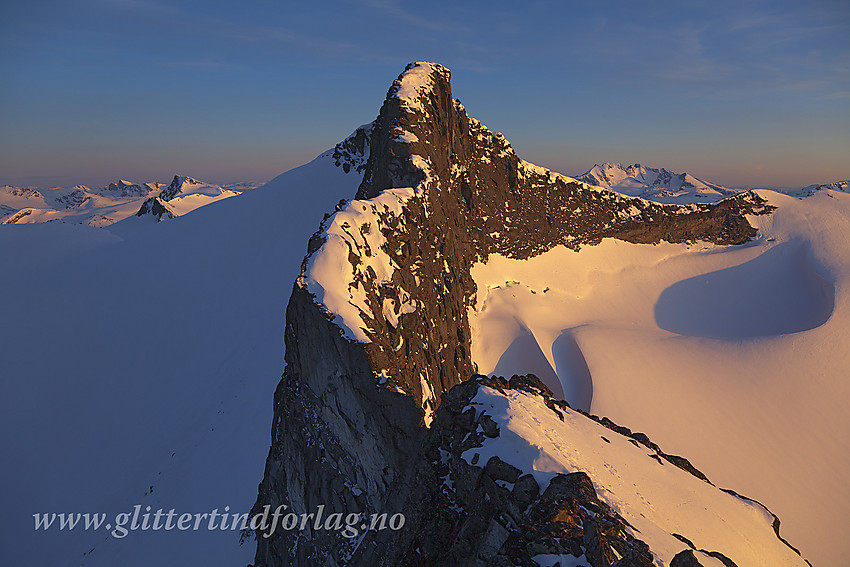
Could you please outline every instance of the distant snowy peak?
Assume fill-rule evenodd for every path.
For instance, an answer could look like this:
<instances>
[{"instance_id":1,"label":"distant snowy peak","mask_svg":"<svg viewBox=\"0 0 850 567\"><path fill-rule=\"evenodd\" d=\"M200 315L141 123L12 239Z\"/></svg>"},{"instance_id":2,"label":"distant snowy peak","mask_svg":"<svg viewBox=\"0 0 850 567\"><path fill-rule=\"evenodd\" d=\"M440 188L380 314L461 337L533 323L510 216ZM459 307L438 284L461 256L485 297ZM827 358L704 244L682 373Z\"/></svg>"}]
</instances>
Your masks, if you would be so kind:
<instances>
[{"instance_id":1,"label":"distant snowy peak","mask_svg":"<svg viewBox=\"0 0 850 567\"><path fill-rule=\"evenodd\" d=\"M4 185L0 190L0 195L25 199L36 199L43 198L43 195L35 189L31 188L25 188L8 185Z\"/></svg>"},{"instance_id":2,"label":"distant snowy peak","mask_svg":"<svg viewBox=\"0 0 850 567\"><path fill-rule=\"evenodd\" d=\"M241 191L225 189L220 186L199 181L191 177L175 175L170 184L157 195L149 198L144 201L135 216L140 217L152 217L159 221L165 218L174 218L188 213L198 208L223 199L239 195Z\"/></svg>"},{"instance_id":3,"label":"distant snowy peak","mask_svg":"<svg viewBox=\"0 0 850 567\"><path fill-rule=\"evenodd\" d=\"M195 192L195 189L202 186L213 187L187 176L179 176L175 175L172 181L166 188L162 190L159 196L162 200L167 201L171 200L179 194L189 194Z\"/></svg>"},{"instance_id":4,"label":"distant snowy peak","mask_svg":"<svg viewBox=\"0 0 850 567\"><path fill-rule=\"evenodd\" d=\"M687 173L676 173L666 169L646 167L640 164L629 165L625 167L619 164L605 163L600 165L596 165L577 179L588 184L602 187L631 196L635 196L661 203L687 203L714 202L738 193L738 191L699 179Z\"/></svg>"},{"instance_id":5,"label":"distant snowy peak","mask_svg":"<svg viewBox=\"0 0 850 567\"><path fill-rule=\"evenodd\" d=\"M816 184L808 186L790 194L797 197L809 197L820 191L827 190L850 193L850 180L844 180L825 184Z\"/></svg>"},{"instance_id":6,"label":"distant snowy peak","mask_svg":"<svg viewBox=\"0 0 850 567\"><path fill-rule=\"evenodd\" d=\"M43 194L34 188L17 187L9 185L4 185L0 190L0 224L15 224L19 222L32 222L27 218L32 218L33 212L46 207L45 198Z\"/></svg>"},{"instance_id":7,"label":"distant snowy peak","mask_svg":"<svg viewBox=\"0 0 850 567\"><path fill-rule=\"evenodd\" d=\"M16 210L27 207L44 206L44 195L34 188L18 187L8 185L4 185L0 190L0 204L4 205L8 208L12 208Z\"/></svg>"},{"instance_id":8,"label":"distant snowy peak","mask_svg":"<svg viewBox=\"0 0 850 567\"><path fill-rule=\"evenodd\" d=\"M91 190L85 186L78 185L68 189L56 189L51 192L51 204L58 209L64 209L79 208L92 199L93 195Z\"/></svg>"},{"instance_id":9,"label":"distant snowy peak","mask_svg":"<svg viewBox=\"0 0 850 567\"><path fill-rule=\"evenodd\" d=\"M156 188L154 184L148 184L140 185L124 180L120 180L116 183L111 183L105 188L93 190L96 193L104 196L117 197L142 197L147 195Z\"/></svg>"}]
</instances>

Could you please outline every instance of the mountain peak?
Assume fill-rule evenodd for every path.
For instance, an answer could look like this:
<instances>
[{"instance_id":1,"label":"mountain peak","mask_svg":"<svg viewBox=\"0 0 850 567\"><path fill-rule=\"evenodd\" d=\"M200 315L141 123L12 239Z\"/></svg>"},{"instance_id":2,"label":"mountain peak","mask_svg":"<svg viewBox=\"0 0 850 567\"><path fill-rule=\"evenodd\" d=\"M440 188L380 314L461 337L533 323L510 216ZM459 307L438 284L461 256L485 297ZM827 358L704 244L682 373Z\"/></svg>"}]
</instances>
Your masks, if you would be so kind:
<instances>
[{"instance_id":1,"label":"mountain peak","mask_svg":"<svg viewBox=\"0 0 850 567\"><path fill-rule=\"evenodd\" d=\"M149 188L121 179L116 183L110 183L107 187L96 191L99 193L106 193L112 196L124 197L135 196L145 196L149 192Z\"/></svg>"},{"instance_id":2,"label":"mountain peak","mask_svg":"<svg viewBox=\"0 0 850 567\"><path fill-rule=\"evenodd\" d=\"M160 193L159 198L164 201L168 201L172 199L180 193L186 192L185 189L187 185L203 185L203 183L187 176L183 176L175 175L170 184Z\"/></svg>"},{"instance_id":3,"label":"mountain peak","mask_svg":"<svg viewBox=\"0 0 850 567\"><path fill-rule=\"evenodd\" d=\"M151 216L158 220L184 215L199 207L212 202L240 194L239 190L225 189L218 185L202 182L188 176L175 175L170 184L155 195L147 199L142 205L136 214L137 217Z\"/></svg>"},{"instance_id":4,"label":"mountain peak","mask_svg":"<svg viewBox=\"0 0 850 567\"><path fill-rule=\"evenodd\" d=\"M737 191L712 183L704 181L688 173L677 173L667 169L648 167L638 163L626 166L607 162L602 164L597 164L583 175L576 177L581 181L626 195L639 197L661 203L674 203L681 204L714 202L736 194Z\"/></svg>"},{"instance_id":5,"label":"mountain peak","mask_svg":"<svg viewBox=\"0 0 850 567\"><path fill-rule=\"evenodd\" d=\"M388 98L393 98L409 108L424 111L424 96L434 90L435 86L441 83L449 85L452 73L445 67L437 63L425 62L414 62L407 65L404 71L394 82L389 91Z\"/></svg>"},{"instance_id":6,"label":"mountain peak","mask_svg":"<svg viewBox=\"0 0 850 567\"><path fill-rule=\"evenodd\" d=\"M385 503L394 490L406 491L402 484L416 458L419 428L432 424L443 394L475 373L469 311L478 301L471 266L497 254L521 261L562 245L578 250L609 237L637 243L680 242L700 239L723 244L745 242L757 233L744 216L768 211L756 195L745 195L713 205L667 207L593 187L521 160L505 137L472 118L452 95L449 70L434 63L413 63L393 83L370 132L369 153L355 200L340 203L308 241L308 250L287 307L285 386L276 393L276 437L284 445L273 447L257 505L261 507L273 493L278 502L313 504L311 495L330 493L333 471L345 466L352 478L365 479L349 496L365 503ZM303 546L288 535L258 540L257 564L272 565L281 557L296 557L303 565L340 544L322 533ZM338 461L318 465L292 444L296 430L321 444L342 447ZM344 407L347 418L331 418L335 427L324 427L309 416L330 416ZM348 565L398 564L406 562L365 557ZM341 388L327 376L348 376ZM276 461L278 455L293 456L285 467ZM404 551L393 546L380 551L391 554ZM312 392L308 401L299 392Z\"/></svg>"}]
</instances>

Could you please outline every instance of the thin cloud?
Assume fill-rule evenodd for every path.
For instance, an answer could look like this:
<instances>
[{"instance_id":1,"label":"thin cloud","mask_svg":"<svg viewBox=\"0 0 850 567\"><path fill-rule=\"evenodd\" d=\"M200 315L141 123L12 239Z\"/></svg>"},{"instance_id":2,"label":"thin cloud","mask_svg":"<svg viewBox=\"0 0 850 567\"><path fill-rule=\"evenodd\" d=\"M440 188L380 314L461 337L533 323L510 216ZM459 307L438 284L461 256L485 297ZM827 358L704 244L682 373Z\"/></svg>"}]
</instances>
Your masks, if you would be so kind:
<instances>
[{"instance_id":1,"label":"thin cloud","mask_svg":"<svg viewBox=\"0 0 850 567\"><path fill-rule=\"evenodd\" d=\"M467 33L470 31L467 26L456 22L427 19L418 14L406 10L400 3L395 0L358 0L359 4L380 14L392 17L405 23L425 30L438 32Z\"/></svg>"}]
</instances>

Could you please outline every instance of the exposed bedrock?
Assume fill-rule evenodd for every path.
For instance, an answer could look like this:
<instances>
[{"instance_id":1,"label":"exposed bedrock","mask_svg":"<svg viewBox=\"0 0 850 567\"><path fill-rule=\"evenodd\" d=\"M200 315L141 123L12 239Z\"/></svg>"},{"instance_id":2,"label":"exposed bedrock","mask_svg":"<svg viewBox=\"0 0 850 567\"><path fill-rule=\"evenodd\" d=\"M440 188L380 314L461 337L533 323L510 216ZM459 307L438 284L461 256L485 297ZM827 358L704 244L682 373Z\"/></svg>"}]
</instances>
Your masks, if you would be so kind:
<instances>
[{"instance_id":1,"label":"exposed bedrock","mask_svg":"<svg viewBox=\"0 0 850 567\"><path fill-rule=\"evenodd\" d=\"M320 504L339 512L404 512L410 522L424 530L452 530L453 520L425 514L437 495L423 456L434 446L431 429L426 428L444 393L477 371L471 358L471 335L467 311L475 300L475 285L470 273L471 265L493 253L524 259L562 244L574 248L597 244L606 236L641 243L705 240L721 244L741 244L756 235L745 216L771 210L756 194L747 193L712 204L680 206L661 205L591 187L520 160L504 137L471 118L451 93L450 72L439 64L412 64L393 84L374 124L337 149L344 165L359 171L369 150L357 199L371 199L387 188L414 188L399 217L386 216L375 226L350 227L362 234L379 229L387 241L382 248L394 270L386 282L364 268L373 250L351 248L348 259L353 273L360 274L351 282L366 299L359 311L360 327L370 342L352 341L334 321L334 315L305 289L310 258L322 253L328 217L310 241L301 279L295 285L286 311L286 369L275 394L271 446L255 509L284 504L297 513L311 512ZM277 531L271 538L257 537L256 565L395 565L414 539L427 546L422 533L379 532L358 543L330 531ZM403 300L416 309L399 311L401 289L409 296ZM478 552L501 537L471 544ZM564 364L576 363L565 341Z\"/></svg>"}]
</instances>

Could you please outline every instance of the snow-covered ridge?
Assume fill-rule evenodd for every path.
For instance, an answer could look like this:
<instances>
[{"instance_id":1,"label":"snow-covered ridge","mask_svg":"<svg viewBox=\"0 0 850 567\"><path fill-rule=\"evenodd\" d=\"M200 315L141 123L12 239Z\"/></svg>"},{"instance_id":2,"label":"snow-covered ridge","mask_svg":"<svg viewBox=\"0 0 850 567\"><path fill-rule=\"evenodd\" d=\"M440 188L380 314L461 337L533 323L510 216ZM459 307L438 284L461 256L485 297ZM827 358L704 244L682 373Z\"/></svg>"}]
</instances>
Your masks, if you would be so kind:
<instances>
[{"instance_id":1,"label":"snow-covered ridge","mask_svg":"<svg viewBox=\"0 0 850 567\"><path fill-rule=\"evenodd\" d=\"M631 196L636 196L660 203L673 203L677 204L714 202L741 192L701 180L688 173L676 173L663 168L652 168L637 164L626 166L619 164L605 163L600 165L596 165L587 172L577 177L577 179L588 184L602 187Z\"/></svg>"},{"instance_id":2,"label":"snow-covered ridge","mask_svg":"<svg viewBox=\"0 0 850 567\"><path fill-rule=\"evenodd\" d=\"M317 251L308 257L306 267L299 281L334 318L334 322L344 330L346 337L365 343L370 342L367 332L375 332L375 323L371 317L372 309L368 292L372 285L390 283L397 267L385 248L387 243L384 231L397 230L404 226L403 207L416 193L411 187L385 190L377 197L367 200L352 200L324 221L318 234L323 243ZM416 310L416 303L404 300L410 296L403 290L399 290L400 302L385 299L381 308L387 320L398 324L398 315Z\"/></svg>"},{"instance_id":3,"label":"snow-covered ridge","mask_svg":"<svg viewBox=\"0 0 850 567\"><path fill-rule=\"evenodd\" d=\"M473 409L476 423L494 421L498 434L483 435L483 445L468 449L460 456L470 463L487 463L494 457L534 477L542 492L556 475L583 472L591 478L599 499L625 519L633 536L648 544L657 565L668 566L677 554L693 549L700 560L710 560L709 551L731 559L737 567L760 566L805 566L806 562L780 538L774 528L775 516L760 504L728 493L671 462L656 450L597 422L563 404L556 404L529 389L496 389L482 384L465 410Z\"/></svg>"},{"instance_id":4,"label":"snow-covered ridge","mask_svg":"<svg viewBox=\"0 0 850 567\"><path fill-rule=\"evenodd\" d=\"M388 244L384 232L404 232L407 228L403 210L408 202L417 195L423 195L434 178L427 158L412 153L408 159L409 167L422 172L422 179L416 187L403 187L384 190L371 199L357 199L337 206L336 211L324 220L312 240L322 243L309 251L298 285L306 288L343 331L345 337L364 343L372 342L369 335L379 332L385 321L396 327L401 315L415 311L416 303L404 289L396 289L395 299L377 297L375 289L392 282L394 272L399 269L385 248ZM433 73L449 74L449 70L439 64L419 62L409 64L403 74L392 84L387 99L399 99L405 112L426 110L421 98L433 88ZM374 122L361 127L325 155L333 158L336 165L359 173L364 170L369 158ZM406 144L419 141L412 133L401 131L395 141Z\"/></svg>"},{"instance_id":5,"label":"snow-covered ridge","mask_svg":"<svg viewBox=\"0 0 850 567\"><path fill-rule=\"evenodd\" d=\"M656 222L665 215L710 213L707 204L663 207L639 198L629 198L520 160L506 138L468 115L460 102L451 97L449 70L433 63L411 63L392 85L379 119L363 128L367 149L357 166L364 165L364 179L355 202L337 208L333 218L325 221L313 239L300 282L351 340L372 344L377 375L408 376L417 383L404 389L418 398L421 389L423 404L427 393L436 399L444 385L420 387L418 378L434 370L428 363L412 369L398 367L411 359L403 346L425 341L428 331L409 318L400 318L414 309L417 301L442 305L452 293L462 294L466 283L458 268L465 262L463 254L445 248L447 230L470 223L474 249L485 250L490 240L515 245L520 254L546 249L552 242L531 242L523 232L530 218L541 218L540 211L523 210L524 203L550 201L549 191L558 192L560 197L576 195L572 206L553 206L549 220L565 232L573 227L577 234L564 236L578 248L584 235L626 222ZM524 186L527 196L501 210L476 212L473 201L480 198L481 206L504 199L500 192L517 183ZM438 351L466 352L466 333L440 330L448 334L431 345L439 358L452 359ZM469 136L469 148L445 161L443 146L462 136ZM401 262L411 276L402 286L394 276ZM439 211L436 223L447 223L430 234L427 225L433 210ZM442 123L463 124L445 140ZM409 232L405 218L417 216L414 226L424 226L417 234ZM414 213L400 214L413 196L418 196ZM398 256L401 250L418 250L421 258ZM337 157L342 147L352 143L353 135L328 154ZM513 169L518 179L496 180ZM386 254L387 236L398 249ZM380 149L367 158L373 144ZM364 226L381 232L363 233ZM410 325L397 332L406 320ZM396 189L386 195L388 186Z\"/></svg>"},{"instance_id":6,"label":"snow-covered ridge","mask_svg":"<svg viewBox=\"0 0 850 567\"><path fill-rule=\"evenodd\" d=\"M794 192L789 193L790 195L801 198L805 197L809 197L820 191L827 190L844 192L845 193L850 193L850 180L844 180L825 184L813 184Z\"/></svg>"}]
</instances>

